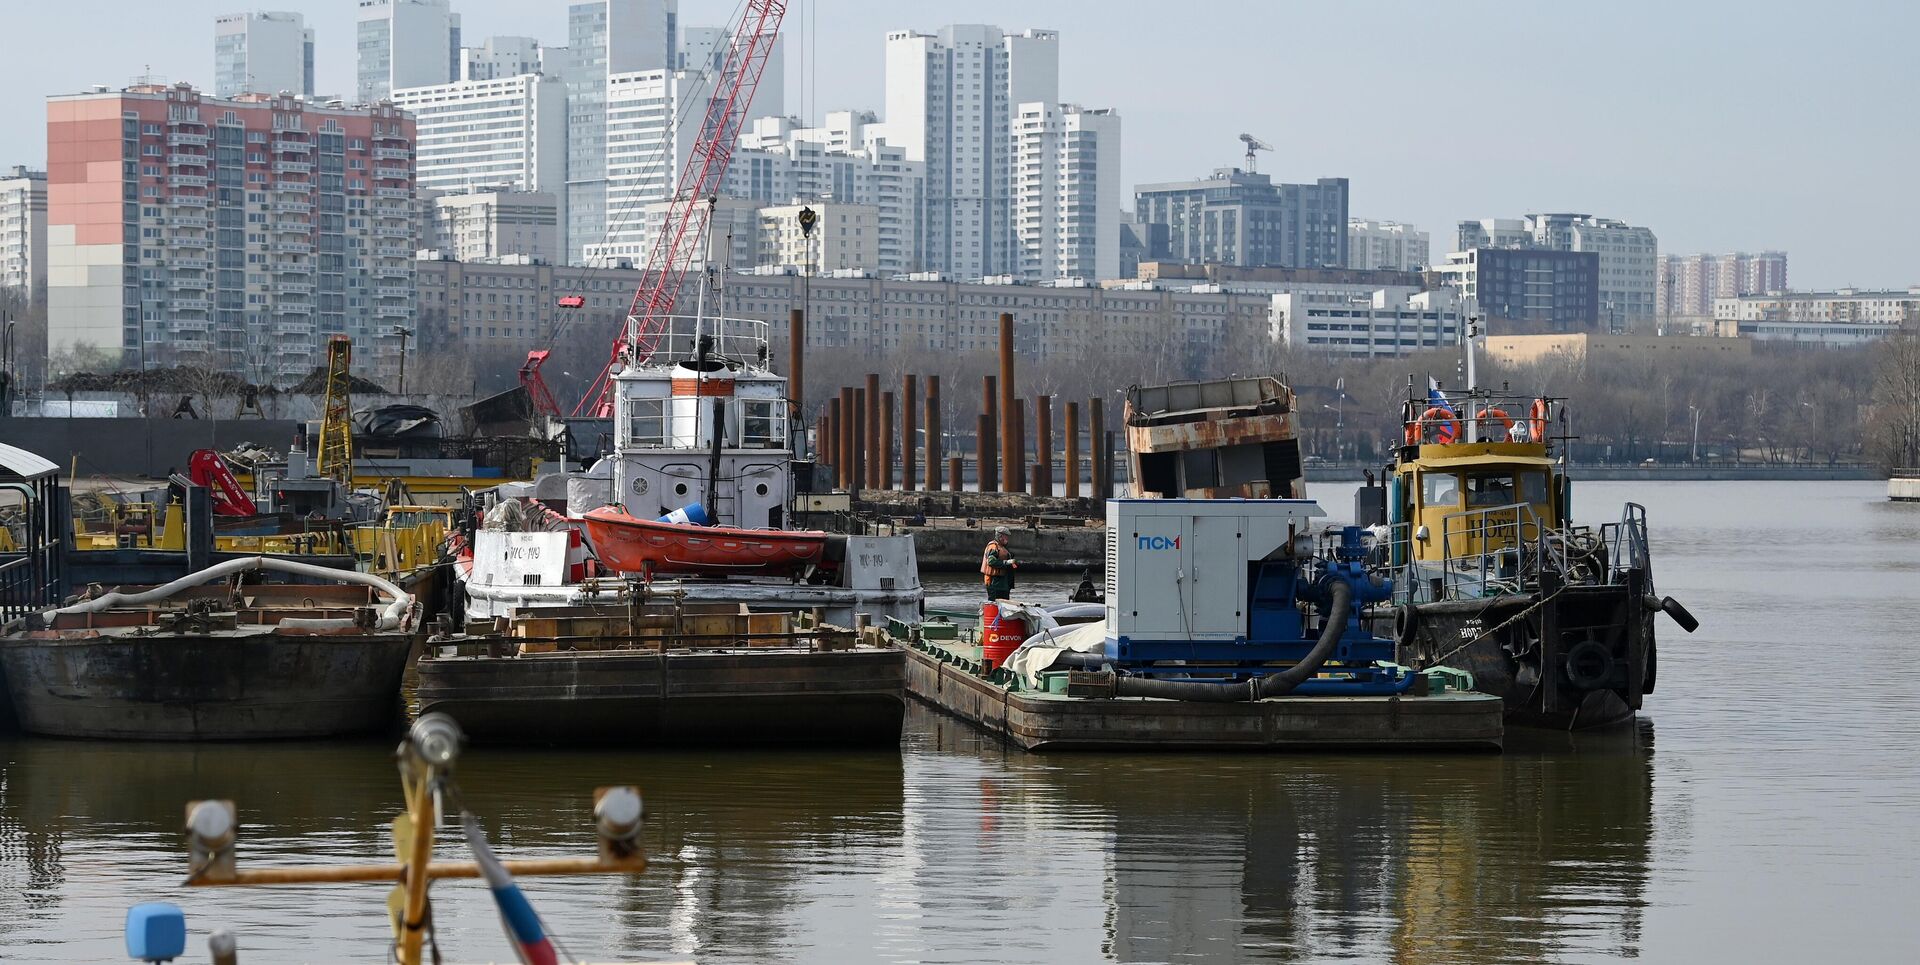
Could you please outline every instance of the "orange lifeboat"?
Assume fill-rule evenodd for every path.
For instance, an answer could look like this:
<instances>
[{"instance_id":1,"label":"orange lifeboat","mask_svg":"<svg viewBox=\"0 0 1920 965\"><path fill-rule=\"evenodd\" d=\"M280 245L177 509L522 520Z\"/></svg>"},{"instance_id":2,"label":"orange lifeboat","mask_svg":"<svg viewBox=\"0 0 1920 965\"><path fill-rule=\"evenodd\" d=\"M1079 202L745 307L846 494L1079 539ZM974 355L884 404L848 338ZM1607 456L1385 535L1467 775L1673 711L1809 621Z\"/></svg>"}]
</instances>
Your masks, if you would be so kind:
<instances>
[{"instance_id":1,"label":"orange lifeboat","mask_svg":"<svg viewBox=\"0 0 1920 965\"><path fill-rule=\"evenodd\" d=\"M582 519L589 542L603 564L614 571L643 573L647 579L664 573L753 575L794 573L821 562L827 540L825 532L764 530L672 523L635 517L618 506L606 506L589 511Z\"/></svg>"}]
</instances>

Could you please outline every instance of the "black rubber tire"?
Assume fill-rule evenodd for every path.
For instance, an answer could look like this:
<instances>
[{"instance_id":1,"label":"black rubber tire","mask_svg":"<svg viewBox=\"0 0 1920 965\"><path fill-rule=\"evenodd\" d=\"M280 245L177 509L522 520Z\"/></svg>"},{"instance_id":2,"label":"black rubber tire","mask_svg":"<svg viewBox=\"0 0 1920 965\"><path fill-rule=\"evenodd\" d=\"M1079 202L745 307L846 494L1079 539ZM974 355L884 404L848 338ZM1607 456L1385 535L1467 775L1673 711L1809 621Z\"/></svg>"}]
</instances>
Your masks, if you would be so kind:
<instances>
[{"instance_id":1,"label":"black rubber tire","mask_svg":"<svg viewBox=\"0 0 1920 965\"><path fill-rule=\"evenodd\" d=\"M1595 690L1605 686L1615 667L1614 657L1605 644L1590 638L1577 643L1569 649L1563 661L1563 672L1569 684L1578 690Z\"/></svg>"}]
</instances>

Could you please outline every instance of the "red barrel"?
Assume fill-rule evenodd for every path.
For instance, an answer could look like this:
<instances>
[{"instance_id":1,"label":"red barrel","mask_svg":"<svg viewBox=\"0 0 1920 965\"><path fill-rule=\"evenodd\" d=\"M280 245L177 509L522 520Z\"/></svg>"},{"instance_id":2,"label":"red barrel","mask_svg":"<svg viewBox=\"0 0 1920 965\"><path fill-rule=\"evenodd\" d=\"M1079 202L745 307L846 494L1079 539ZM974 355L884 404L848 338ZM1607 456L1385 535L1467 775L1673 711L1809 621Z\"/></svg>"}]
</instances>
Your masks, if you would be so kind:
<instances>
[{"instance_id":1,"label":"red barrel","mask_svg":"<svg viewBox=\"0 0 1920 965\"><path fill-rule=\"evenodd\" d=\"M996 603L983 603L981 614L983 661L989 669L998 668L1005 660L1028 636L1029 632L1024 620L1009 616L1003 617Z\"/></svg>"}]
</instances>

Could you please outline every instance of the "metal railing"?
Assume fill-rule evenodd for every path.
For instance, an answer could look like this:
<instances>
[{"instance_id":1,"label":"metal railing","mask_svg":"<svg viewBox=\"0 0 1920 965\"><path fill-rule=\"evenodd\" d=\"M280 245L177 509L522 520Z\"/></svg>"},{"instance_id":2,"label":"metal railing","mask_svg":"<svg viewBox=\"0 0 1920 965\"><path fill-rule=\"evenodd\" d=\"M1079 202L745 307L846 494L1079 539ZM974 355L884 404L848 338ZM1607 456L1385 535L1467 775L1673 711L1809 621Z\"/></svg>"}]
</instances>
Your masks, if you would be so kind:
<instances>
[{"instance_id":1,"label":"metal railing","mask_svg":"<svg viewBox=\"0 0 1920 965\"><path fill-rule=\"evenodd\" d=\"M710 350L723 357L755 361L768 346L768 324L763 321L739 318L675 315L665 317L666 326L656 346L653 358L657 361L675 361L696 355L699 337L711 339Z\"/></svg>"},{"instance_id":2,"label":"metal railing","mask_svg":"<svg viewBox=\"0 0 1920 965\"><path fill-rule=\"evenodd\" d=\"M1442 562L1446 593L1450 596L1483 596L1520 591L1537 584L1539 569L1546 565L1564 573L1566 569L1565 541L1548 538L1552 528L1537 517L1529 503L1516 503L1446 514L1441 520Z\"/></svg>"}]
</instances>

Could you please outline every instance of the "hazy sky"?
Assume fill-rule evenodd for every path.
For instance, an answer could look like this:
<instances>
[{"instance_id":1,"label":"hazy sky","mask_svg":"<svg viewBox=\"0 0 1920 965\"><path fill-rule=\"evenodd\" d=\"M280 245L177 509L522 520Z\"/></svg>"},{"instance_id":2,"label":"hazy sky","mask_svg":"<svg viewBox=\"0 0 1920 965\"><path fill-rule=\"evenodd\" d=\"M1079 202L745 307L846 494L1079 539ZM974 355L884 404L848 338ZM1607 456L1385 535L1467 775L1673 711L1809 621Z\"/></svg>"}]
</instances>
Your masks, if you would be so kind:
<instances>
[{"instance_id":1,"label":"hazy sky","mask_svg":"<svg viewBox=\"0 0 1920 965\"><path fill-rule=\"evenodd\" d=\"M1456 220L1550 210L1595 213L1653 227L1663 252L1785 248L1795 288L1918 285L1920 59L1911 50L1920 11L1914 2L1719 0L1365 3L1208 0L1175 5L1103 0L793 0L787 20L789 110L798 110L800 80L810 80L814 113L845 107L882 108L881 69L884 31L965 22L1058 29L1062 37L1061 91L1066 100L1119 110L1124 119L1124 184L1135 183L1200 175L1240 160L1239 132L1250 132L1277 145L1260 168L1288 180L1349 176L1355 216L1411 221L1432 234L1436 259L1450 248ZM126 83L143 72L211 87L213 15L249 7L229 0L0 0L8 43L0 72L0 166L45 161L43 94ZM564 45L566 0L455 0L469 45L492 34L521 34ZM352 90L354 0L267 0L256 8L300 10L317 33L321 93ZM680 0L682 24L721 24L736 9L732 0ZM812 25L814 57L801 56L801 24Z\"/></svg>"}]
</instances>

